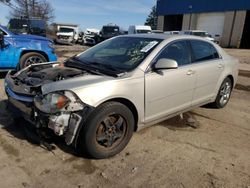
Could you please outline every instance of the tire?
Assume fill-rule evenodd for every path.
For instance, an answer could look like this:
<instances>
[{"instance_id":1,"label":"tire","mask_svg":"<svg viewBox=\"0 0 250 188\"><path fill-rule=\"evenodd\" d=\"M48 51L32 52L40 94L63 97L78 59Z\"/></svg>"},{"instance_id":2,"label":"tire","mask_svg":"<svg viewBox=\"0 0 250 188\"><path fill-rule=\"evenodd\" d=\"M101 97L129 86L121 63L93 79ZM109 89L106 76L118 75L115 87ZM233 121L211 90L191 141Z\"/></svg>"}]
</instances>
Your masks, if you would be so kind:
<instances>
[{"instance_id":1,"label":"tire","mask_svg":"<svg viewBox=\"0 0 250 188\"><path fill-rule=\"evenodd\" d=\"M115 155L122 151L126 146L130 140L132 136L134 129L135 123L133 115L131 111L124 105L120 103L116 102L109 102L101 105L94 110L82 127L80 134L77 140L77 150L80 154L84 154L92 158L101 159L110 157Z\"/></svg>"},{"instance_id":2,"label":"tire","mask_svg":"<svg viewBox=\"0 0 250 188\"><path fill-rule=\"evenodd\" d=\"M47 62L47 59L42 55L38 53L34 52L29 52L31 53L27 53L23 55L22 56L20 60L20 69L22 69L32 64L43 63L43 62Z\"/></svg>"},{"instance_id":3,"label":"tire","mask_svg":"<svg viewBox=\"0 0 250 188\"><path fill-rule=\"evenodd\" d=\"M217 95L216 100L212 103L211 104L212 107L220 109L220 108L224 108L227 104L230 98L232 90L232 83L231 79L227 77L228 78L225 78L221 85Z\"/></svg>"}]
</instances>

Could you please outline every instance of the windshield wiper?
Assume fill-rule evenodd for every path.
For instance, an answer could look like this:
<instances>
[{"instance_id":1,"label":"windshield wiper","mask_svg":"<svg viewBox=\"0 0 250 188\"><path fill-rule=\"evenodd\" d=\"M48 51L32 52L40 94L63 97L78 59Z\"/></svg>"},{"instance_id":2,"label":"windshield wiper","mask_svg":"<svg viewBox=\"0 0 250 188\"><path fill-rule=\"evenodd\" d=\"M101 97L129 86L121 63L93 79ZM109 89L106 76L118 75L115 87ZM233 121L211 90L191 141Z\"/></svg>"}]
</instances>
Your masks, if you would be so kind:
<instances>
[{"instance_id":1,"label":"windshield wiper","mask_svg":"<svg viewBox=\"0 0 250 188\"><path fill-rule=\"evenodd\" d=\"M93 69L93 68L88 66L88 64L83 62L74 56L72 57L65 61L67 62L63 63L65 64L65 66L74 68L83 69L89 72L96 74L103 75L97 70Z\"/></svg>"},{"instance_id":2,"label":"windshield wiper","mask_svg":"<svg viewBox=\"0 0 250 188\"><path fill-rule=\"evenodd\" d=\"M110 70L117 72L119 72L120 74L121 70L117 68L116 68L109 64L104 64L96 62L92 62L89 64L96 66L104 68Z\"/></svg>"},{"instance_id":3,"label":"windshield wiper","mask_svg":"<svg viewBox=\"0 0 250 188\"><path fill-rule=\"evenodd\" d=\"M101 69L98 68L98 66L94 66L90 64L92 63L87 63L81 60L75 56L72 56L74 57L68 59L65 63L66 66L69 67L77 68L86 70L87 71L95 74L104 75L104 74L110 76L114 77L118 77L118 76L115 72L107 70Z\"/></svg>"}]
</instances>

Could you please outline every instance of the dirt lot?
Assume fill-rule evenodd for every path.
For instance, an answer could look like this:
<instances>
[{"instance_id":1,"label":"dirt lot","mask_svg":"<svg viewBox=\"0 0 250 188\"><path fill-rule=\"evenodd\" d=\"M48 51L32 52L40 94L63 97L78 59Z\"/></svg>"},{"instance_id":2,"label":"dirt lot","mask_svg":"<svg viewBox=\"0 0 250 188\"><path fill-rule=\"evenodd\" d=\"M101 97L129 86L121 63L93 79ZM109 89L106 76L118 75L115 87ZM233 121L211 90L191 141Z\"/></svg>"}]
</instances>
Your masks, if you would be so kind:
<instances>
[{"instance_id":1,"label":"dirt lot","mask_svg":"<svg viewBox=\"0 0 250 188\"><path fill-rule=\"evenodd\" d=\"M33 187L37 188L48 187L136 187L178 187L182 188L205 187L234 187L250 188L250 50L239 50L229 49L228 52L241 59L240 72L240 76L236 88L233 93L231 100L226 108L221 110L198 108L186 114L185 117L193 117L197 122L198 127L196 129L186 125L185 121L181 121L176 118L166 121L134 134L133 138L126 149L118 155L110 159L102 160L91 160L77 157L72 150L59 141L56 142L56 150L50 152L40 147L29 142L20 124L13 122L9 114L5 109L5 103L6 97L3 90L3 82L4 74L1 74L0 83L0 181L0 187ZM80 46L68 47L56 47L61 60L86 48Z\"/></svg>"}]
</instances>

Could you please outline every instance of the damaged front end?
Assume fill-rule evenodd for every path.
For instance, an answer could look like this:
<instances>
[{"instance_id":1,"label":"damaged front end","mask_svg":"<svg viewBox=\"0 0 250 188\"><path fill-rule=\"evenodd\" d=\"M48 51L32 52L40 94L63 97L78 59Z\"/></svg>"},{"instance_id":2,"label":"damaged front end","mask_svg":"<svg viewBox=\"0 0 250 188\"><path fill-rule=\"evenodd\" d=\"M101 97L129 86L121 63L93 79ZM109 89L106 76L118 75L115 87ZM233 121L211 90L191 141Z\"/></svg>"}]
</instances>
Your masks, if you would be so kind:
<instances>
[{"instance_id":1,"label":"damaged front end","mask_svg":"<svg viewBox=\"0 0 250 188\"><path fill-rule=\"evenodd\" d=\"M46 63L48 64L33 65L21 71L17 72L13 71L8 73L5 80L5 90L8 97L9 103L15 115L19 115L33 124L38 134L39 135L50 134L51 130L57 135L65 138L65 141L67 145L73 144L81 127L83 121L85 121L88 115L92 111L92 107L85 104L71 91L58 91L46 94L42 94L42 86L48 83L55 82L78 76L82 76L89 73L78 69L66 67L58 63Z\"/></svg>"},{"instance_id":2,"label":"damaged front end","mask_svg":"<svg viewBox=\"0 0 250 188\"><path fill-rule=\"evenodd\" d=\"M82 121L82 114L84 107L89 108L78 99L72 92L68 91L64 91L62 92L50 93L46 95L36 95L34 99L35 114L36 123L43 127L45 126L53 130L56 135L65 137L65 140L68 145L72 144ZM43 117L42 119L39 117Z\"/></svg>"}]
</instances>

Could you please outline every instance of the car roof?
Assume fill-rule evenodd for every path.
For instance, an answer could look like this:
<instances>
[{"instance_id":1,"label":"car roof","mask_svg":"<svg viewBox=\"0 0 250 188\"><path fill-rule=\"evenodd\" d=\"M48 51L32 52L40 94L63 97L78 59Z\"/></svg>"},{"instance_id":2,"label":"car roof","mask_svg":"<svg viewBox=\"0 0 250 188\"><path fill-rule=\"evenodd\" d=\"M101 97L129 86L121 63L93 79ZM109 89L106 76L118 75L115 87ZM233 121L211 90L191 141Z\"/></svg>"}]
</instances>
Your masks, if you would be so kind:
<instances>
[{"instance_id":1,"label":"car roof","mask_svg":"<svg viewBox=\"0 0 250 188\"><path fill-rule=\"evenodd\" d=\"M121 35L118 37L125 37L144 38L158 39L162 40L171 39L175 40L182 39L193 39L206 41L208 40L204 40L204 38L198 36L188 35L176 35L178 34L170 35L162 33L150 33L148 34L135 34Z\"/></svg>"},{"instance_id":2,"label":"car roof","mask_svg":"<svg viewBox=\"0 0 250 188\"><path fill-rule=\"evenodd\" d=\"M183 32L206 32L208 31L200 30L186 30Z\"/></svg>"}]
</instances>

